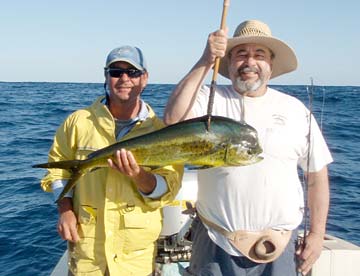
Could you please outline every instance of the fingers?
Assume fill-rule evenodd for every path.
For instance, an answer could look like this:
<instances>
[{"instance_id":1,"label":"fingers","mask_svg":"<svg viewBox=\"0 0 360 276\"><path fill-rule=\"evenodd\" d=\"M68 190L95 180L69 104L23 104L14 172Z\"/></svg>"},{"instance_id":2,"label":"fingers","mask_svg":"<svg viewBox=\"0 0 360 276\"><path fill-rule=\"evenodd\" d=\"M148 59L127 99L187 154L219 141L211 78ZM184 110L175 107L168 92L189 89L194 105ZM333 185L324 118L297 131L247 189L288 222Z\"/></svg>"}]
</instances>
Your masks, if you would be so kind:
<instances>
[{"instance_id":1,"label":"fingers","mask_svg":"<svg viewBox=\"0 0 360 276\"><path fill-rule=\"evenodd\" d=\"M140 168L137 163L133 155L130 151L126 151L126 155L129 166L129 169L137 174L139 173Z\"/></svg>"},{"instance_id":2,"label":"fingers","mask_svg":"<svg viewBox=\"0 0 360 276\"><path fill-rule=\"evenodd\" d=\"M113 169L117 169L116 164L114 163L112 159L108 159L107 162L108 162L108 166Z\"/></svg>"},{"instance_id":3,"label":"fingers","mask_svg":"<svg viewBox=\"0 0 360 276\"><path fill-rule=\"evenodd\" d=\"M225 55L227 44L227 26L225 30L218 30L210 34L209 33L206 49L205 49L203 57L208 63L213 64L215 61L216 57L224 57Z\"/></svg>"},{"instance_id":4,"label":"fingers","mask_svg":"<svg viewBox=\"0 0 360 276\"><path fill-rule=\"evenodd\" d=\"M63 240L65 240L76 243L77 242L78 242L80 238L79 238L76 227L75 228L59 227L58 228L58 232L60 236Z\"/></svg>"},{"instance_id":5,"label":"fingers","mask_svg":"<svg viewBox=\"0 0 360 276\"><path fill-rule=\"evenodd\" d=\"M125 149L121 149L120 152L120 154L119 151L117 151L117 154L119 153L120 159L120 162L118 162L119 167L121 167L123 172L126 174L130 174L132 169L130 161L128 158L128 153Z\"/></svg>"},{"instance_id":6,"label":"fingers","mask_svg":"<svg viewBox=\"0 0 360 276\"><path fill-rule=\"evenodd\" d=\"M75 226L73 227L71 227L70 230L70 234L72 238L72 240L70 241L74 242L78 242L80 239L77 231L77 227Z\"/></svg>"},{"instance_id":7,"label":"fingers","mask_svg":"<svg viewBox=\"0 0 360 276\"><path fill-rule=\"evenodd\" d=\"M110 167L117 170L126 175L130 177L136 177L140 172L140 168L137 163L134 157L130 151L126 151L125 149L122 149L115 152L115 161L110 159L108 159L108 163Z\"/></svg>"},{"instance_id":8,"label":"fingers","mask_svg":"<svg viewBox=\"0 0 360 276\"><path fill-rule=\"evenodd\" d=\"M304 275L305 275L309 272L316 261L319 257L321 253L323 241L323 237L310 234L307 237L306 245L304 250L299 249L296 253L297 254L299 259L300 259L300 264L298 268L299 272L300 272Z\"/></svg>"},{"instance_id":9,"label":"fingers","mask_svg":"<svg viewBox=\"0 0 360 276\"><path fill-rule=\"evenodd\" d=\"M68 211L60 215L57 227L58 232L61 238L68 241L75 242L79 241L80 238L79 238L77 230L77 221L75 215L72 211Z\"/></svg>"},{"instance_id":10,"label":"fingers","mask_svg":"<svg viewBox=\"0 0 360 276\"><path fill-rule=\"evenodd\" d=\"M302 275L306 275L311 269L316 259L313 258L311 254L309 256L309 252L306 252L306 249L301 256L299 256L301 260L300 264L298 268L299 272L303 273L302 274Z\"/></svg>"}]
</instances>

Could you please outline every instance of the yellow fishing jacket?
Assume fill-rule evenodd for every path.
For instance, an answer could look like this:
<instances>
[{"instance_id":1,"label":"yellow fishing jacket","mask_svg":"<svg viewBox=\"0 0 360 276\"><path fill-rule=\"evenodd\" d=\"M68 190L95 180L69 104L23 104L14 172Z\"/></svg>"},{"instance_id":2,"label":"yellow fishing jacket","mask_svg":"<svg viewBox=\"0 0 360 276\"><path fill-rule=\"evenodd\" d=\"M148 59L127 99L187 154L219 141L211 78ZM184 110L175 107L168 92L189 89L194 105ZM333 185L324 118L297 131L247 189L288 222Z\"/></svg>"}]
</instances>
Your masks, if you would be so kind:
<instances>
[{"instance_id":1,"label":"yellow fishing jacket","mask_svg":"<svg viewBox=\"0 0 360 276\"><path fill-rule=\"evenodd\" d=\"M156 241L161 230L162 222L162 215L161 208L174 199L179 189L183 172L183 167L168 166L155 169L151 172L164 176L169 190L161 198L155 199L144 197L140 194L131 179L110 168L102 168L81 177L74 189L73 200L73 207L78 219L78 232L81 239L76 244L68 243L70 269L74 275L104 275L106 267L111 275L149 275L154 269L154 257L156 253ZM116 142L115 135L115 122L107 107L101 103L102 96L88 108L76 111L67 118L57 131L54 142L49 154L49 162L76 159L85 159L88 154ZM124 139L141 135L159 129L164 126L161 120L156 117L152 109L148 105L149 117L144 121L137 123ZM60 169L49 169L48 173L41 181L42 188L46 191L51 191L51 182L60 179L70 179L70 172Z\"/></svg>"}]
</instances>

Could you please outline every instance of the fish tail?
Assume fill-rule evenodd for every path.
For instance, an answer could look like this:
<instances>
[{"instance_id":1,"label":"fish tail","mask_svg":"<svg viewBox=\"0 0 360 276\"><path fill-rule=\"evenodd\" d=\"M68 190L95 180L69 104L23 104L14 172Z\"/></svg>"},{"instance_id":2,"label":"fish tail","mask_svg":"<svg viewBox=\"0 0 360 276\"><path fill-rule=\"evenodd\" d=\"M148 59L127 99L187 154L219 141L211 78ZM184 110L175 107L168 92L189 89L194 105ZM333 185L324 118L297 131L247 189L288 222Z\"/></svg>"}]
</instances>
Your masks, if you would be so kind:
<instances>
[{"instance_id":1,"label":"fish tail","mask_svg":"<svg viewBox=\"0 0 360 276\"><path fill-rule=\"evenodd\" d=\"M55 168L59 169L63 169L67 170L71 172L71 177L68 181L63 190L56 201L56 203L64 197L75 185L77 181L84 173L83 167L84 167L85 160L69 160L67 161L62 161L46 163L33 165L32 167L35 168L42 168L51 169Z\"/></svg>"},{"instance_id":2,"label":"fish tail","mask_svg":"<svg viewBox=\"0 0 360 276\"><path fill-rule=\"evenodd\" d=\"M48 163L36 164L31 167L36 168L54 168L71 170L71 171L75 170L79 170L79 166L81 165L82 161L83 160L67 160L69 161L64 161L52 162Z\"/></svg>"},{"instance_id":3,"label":"fish tail","mask_svg":"<svg viewBox=\"0 0 360 276\"><path fill-rule=\"evenodd\" d=\"M84 174L81 170L78 170L74 171L74 169L71 177L68 181L63 190L55 202L56 203L58 203L75 185L78 179Z\"/></svg>"}]
</instances>

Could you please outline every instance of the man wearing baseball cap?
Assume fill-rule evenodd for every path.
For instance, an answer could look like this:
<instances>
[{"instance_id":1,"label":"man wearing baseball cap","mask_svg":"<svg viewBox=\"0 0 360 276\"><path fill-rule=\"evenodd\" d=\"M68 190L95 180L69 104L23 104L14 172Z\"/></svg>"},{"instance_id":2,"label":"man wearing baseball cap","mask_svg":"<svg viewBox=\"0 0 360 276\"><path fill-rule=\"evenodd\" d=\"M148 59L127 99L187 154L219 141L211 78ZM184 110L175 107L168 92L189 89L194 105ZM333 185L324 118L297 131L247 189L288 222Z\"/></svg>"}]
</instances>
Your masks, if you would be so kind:
<instances>
[{"instance_id":1,"label":"man wearing baseball cap","mask_svg":"<svg viewBox=\"0 0 360 276\"><path fill-rule=\"evenodd\" d=\"M263 151L263 160L253 165L238 167L225 167L202 170L198 171L198 196L196 207L198 216L192 224L193 238L193 252L187 273L191 275L224 275L228 276L257 275L289 276L294 275L299 271L305 275L310 269L321 253L329 204L329 190L327 166L333 160L314 117L310 118L309 110L297 99L269 87L268 83L270 79L295 70L297 66L297 59L293 49L284 42L273 36L269 27L259 20L248 20L238 25L233 37L228 39L225 31L219 30L209 35L206 47L200 59L175 88L166 108L164 117L165 123L170 124L186 119L207 114L210 87L202 85L205 78L214 65L216 57L221 57L219 71L223 76L231 81L231 85L216 86L212 115L224 116L239 121L244 121L256 128ZM304 206L303 192L297 169L298 165L308 176L308 203L310 214L310 230L306 240L305 250L301 248L296 252L297 229L302 221ZM300 261L297 266L295 255Z\"/></svg>"},{"instance_id":2,"label":"man wearing baseball cap","mask_svg":"<svg viewBox=\"0 0 360 276\"><path fill-rule=\"evenodd\" d=\"M61 238L68 241L69 275L151 275L155 267L156 242L162 228L162 216L160 208L174 199L179 189L182 175L182 167L165 166L148 171L139 166L130 151L121 148L113 158L108 160L109 167L101 168L81 177L72 192L58 202L59 218L57 228ZM151 107L141 99L141 94L148 82L148 69L143 53L138 47L122 46L111 51L107 57L104 70L105 76L105 95L98 98L91 106L77 111L70 115L58 129L49 156L49 161L56 161L76 159L84 159L92 152L108 146L122 139L127 139L160 129L165 125L155 114ZM53 192L57 199L71 173L61 169L49 169L48 173L42 180L41 185L44 190Z\"/></svg>"}]
</instances>

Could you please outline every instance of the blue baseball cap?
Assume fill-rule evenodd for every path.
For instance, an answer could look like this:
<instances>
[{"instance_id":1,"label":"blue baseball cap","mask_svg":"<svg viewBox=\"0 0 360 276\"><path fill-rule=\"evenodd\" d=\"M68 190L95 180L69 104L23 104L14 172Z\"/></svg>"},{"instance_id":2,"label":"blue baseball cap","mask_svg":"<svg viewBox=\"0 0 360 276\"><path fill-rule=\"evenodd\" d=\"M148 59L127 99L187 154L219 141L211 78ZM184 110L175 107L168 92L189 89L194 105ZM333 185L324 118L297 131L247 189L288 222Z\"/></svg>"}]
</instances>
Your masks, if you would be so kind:
<instances>
[{"instance_id":1,"label":"blue baseball cap","mask_svg":"<svg viewBox=\"0 0 360 276\"><path fill-rule=\"evenodd\" d=\"M147 65L144 57L142 52L139 48L130 46L122 46L112 50L107 56L105 68L109 68L110 65L115 62L121 61L126 62L130 64L136 68L143 71L147 71Z\"/></svg>"}]
</instances>

